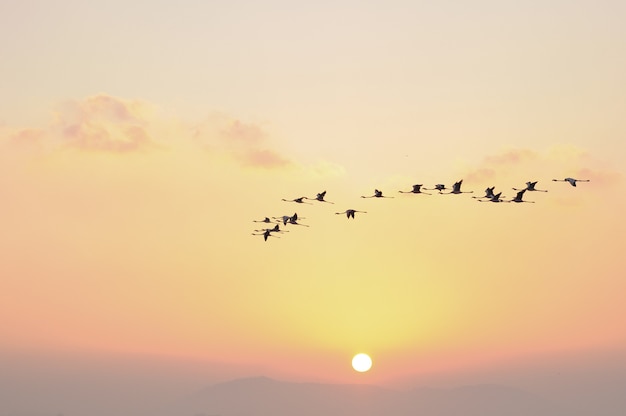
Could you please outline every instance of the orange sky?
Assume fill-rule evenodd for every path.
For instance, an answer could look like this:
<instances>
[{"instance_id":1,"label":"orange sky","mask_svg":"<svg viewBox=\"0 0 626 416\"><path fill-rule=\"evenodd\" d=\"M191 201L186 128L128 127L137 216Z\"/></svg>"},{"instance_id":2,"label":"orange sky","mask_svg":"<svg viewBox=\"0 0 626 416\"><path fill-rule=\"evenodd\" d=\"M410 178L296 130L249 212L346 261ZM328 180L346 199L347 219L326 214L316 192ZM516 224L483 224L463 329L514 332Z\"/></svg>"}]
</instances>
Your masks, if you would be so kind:
<instances>
[{"instance_id":1,"label":"orange sky","mask_svg":"<svg viewBox=\"0 0 626 416\"><path fill-rule=\"evenodd\" d=\"M624 185L626 69L622 3L614 2L524 6L486 1L478 8L395 3L395 8L374 4L308 5L302 11L276 0L266 9L250 4L197 5L174 13L168 5L133 6L123 15L114 4L75 10L85 19L66 21L62 9L73 6L68 0L59 11L21 5L1 7L0 25L18 44L0 35L0 50L9 51L0 74L0 231L0 327L2 351L77 351L90 355L116 353L173 356L205 362L226 362L293 379L391 383L407 376L495 366L504 361L526 362L537 355L626 348L623 239L626 232ZM526 192L527 204L481 204L472 198L492 184L508 198L529 179L548 192ZM289 232L267 241L251 234L263 217L289 215L295 211L309 227L286 226ZM451 185L459 179L472 195L417 195L397 193L416 183ZM355 352L369 352L375 361L371 373L355 375L348 365ZM325 191L331 204L300 205L282 201ZM575 187L550 180L569 176L592 180ZM351 221L334 213L350 208L366 211ZM361 199L378 188L395 199ZM104 24L117 26L110 40L96 29ZM203 26L195 14L220 17ZM155 21L161 17L169 28L164 35Z\"/></svg>"}]
</instances>

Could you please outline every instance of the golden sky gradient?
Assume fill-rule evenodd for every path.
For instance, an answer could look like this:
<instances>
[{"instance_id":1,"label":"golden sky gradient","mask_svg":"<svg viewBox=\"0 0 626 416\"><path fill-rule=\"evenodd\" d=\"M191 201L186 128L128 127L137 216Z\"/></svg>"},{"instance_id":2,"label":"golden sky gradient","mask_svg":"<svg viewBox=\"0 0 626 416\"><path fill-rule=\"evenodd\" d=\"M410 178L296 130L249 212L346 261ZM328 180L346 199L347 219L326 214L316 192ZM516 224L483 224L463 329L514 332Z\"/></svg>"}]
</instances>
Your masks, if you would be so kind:
<instances>
[{"instance_id":1,"label":"golden sky gradient","mask_svg":"<svg viewBox=\"0 0 626 416\"><path fill-rule=\"evenodd\" d=\"M85 4L67 0L54 5L38 1L0 6L0 91L0 323L1 351L74 351L95 356L112 353L175 356L191 360L230 363L300 380L393 382L407 376L528 362L538 355L626 349L624 236L626 115L626 7L619 1L519 2L341 2L337 3L249 2L150 2ZM286 226L287 232L265 241L251 234L263 217L296 213L308 227ZM526 204L479 203L476 199L490 185L510 199L528 180L549 192L526 192ZM401 195L415 183L451 185L460 179L470 195ZM375 364L369 373L355 375L350 366L351 356L361 351L371 354ZM324 191L331 204L282 202ZM570 177L591 180L574 187L551 179ZM351 221L336 213L350 208L366 211ZM378 188L393 199L362 199Z\"/></svg>"}]
</instances>

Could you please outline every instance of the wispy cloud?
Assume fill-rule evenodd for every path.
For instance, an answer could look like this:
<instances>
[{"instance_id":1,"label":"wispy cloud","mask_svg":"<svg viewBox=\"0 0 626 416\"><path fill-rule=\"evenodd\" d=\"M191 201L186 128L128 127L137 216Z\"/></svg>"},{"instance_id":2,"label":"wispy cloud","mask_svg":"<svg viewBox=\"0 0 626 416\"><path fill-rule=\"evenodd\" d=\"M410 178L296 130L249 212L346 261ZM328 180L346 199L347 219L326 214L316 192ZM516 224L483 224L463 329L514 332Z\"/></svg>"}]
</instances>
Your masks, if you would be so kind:
<instances>
[{"instance_id":1,"label":"wispy cloud","mask_svg":"<svg viewBox=\"0 0 626 416\"><path fill-rule=\"evenodd\" d=\"M72 101L64 103L56 113L53 128L64 144L68 147L86 151L94 151L114 153L126 153L146 150L154 146L154 142L146 128L149 123L146 117L149 111L147 104L137 101L132 101L101 94L79 101Z\"/></svg>"},{"instance_id":2,"label":"wispy cloud","mask_svg":"<svg viewBox=\"0 0 626 416\"><path fill-rule=\"evenodd\" d=\"M296 164L282 152L275 149L276 144L271 139L267 131L261 125L251 122L247 122L221 114L213 113L194 129L193 135L197 143L212 153L225 154L241 166L247 167L269 169L278 169L291 167Z\"/></svg>"},{"instance_id":3,"label":"wispy cloud","mask_svg":"<svg viewBox=\"0 0 626 416\"><path fill-rule=\"evenodd\" d=\"M315 162L298 160L289 153L289 139L277 137L267 123L246 120L219 112L213 112L199 122L171 116L167 114L150 102L126 99L105 94L98 94L82 99L68 100L56 106L53 112L53 118L39 127L12 128L4 125L0 126L0 144L8 148L19 149L29 152L34 150L43 151L75 150L78 154L141 154L159 149L170 151L182 150L190 152L202 149L208 160L214 162L221 161L252 172L258 170L279 172L287 170L293 173L298 172L310 178L342 176L346 169L338 163L325 160Z\"/></svg>"},{"instance_id":4,"label":"wispy cloud","mask_svg":"<svg viewBox=\"0 0 626 416\"><path fill-rule=\"evenodd\" d=\"M29 128L24 128L12 133L8 134L8 144L15 147L37 147L41 145L45 138L46 133L43 129Z\"/></svg>"},{"instance_id":5,"label":"wispy cloud","mask_svg":"<svg viewBox=\"0 0 626 416\"><path fill-rule=\"evenodd\" d=\"M527 149L511 149L498 154L493 155L489 155L485 157L484 162L486 165L493 166L514 165L526 162L537 158L537 153L531 150Z\"/></svg>"},{"instance_id":6,"label":"wispy cloud","mask_svg":"<svg viewBox=\"0 0 626 416\"><path fill-rule=\"evenodd\" d=\"M485 156L479 164L468 168L464 174L467 181L483 185L489 185L497 181L520 180L531 180L548 181L552 179L561 179L565 177L575 177L581 179L588 179L594 182L596 187L612 186L621 180L621 174L617 171L605 166L601 161L597 160L585 149L569 145L561 145L552 147L542 152L528 149L509 149L493 154Z\"/></svg>"}]
</instances>

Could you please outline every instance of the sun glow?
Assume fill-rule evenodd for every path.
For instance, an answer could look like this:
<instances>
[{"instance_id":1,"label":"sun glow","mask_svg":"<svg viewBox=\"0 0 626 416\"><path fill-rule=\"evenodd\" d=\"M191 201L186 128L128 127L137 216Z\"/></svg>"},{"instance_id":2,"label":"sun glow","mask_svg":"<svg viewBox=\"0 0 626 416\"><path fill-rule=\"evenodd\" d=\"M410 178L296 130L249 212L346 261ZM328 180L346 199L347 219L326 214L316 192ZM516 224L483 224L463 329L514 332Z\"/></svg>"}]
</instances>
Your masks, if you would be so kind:
<instances>
[{"instance_id":1,"label":"sun glow","mask_svg":"<svg viewBox=\"0 0 626 416\"><path fill-rule=\"evenodd\" d=\"M353 357L352 362L352 367L358 372L365 372L371 369L372 364L372 360L368 355L363 353L359 353Z\"/></svg>"}]
</instances>

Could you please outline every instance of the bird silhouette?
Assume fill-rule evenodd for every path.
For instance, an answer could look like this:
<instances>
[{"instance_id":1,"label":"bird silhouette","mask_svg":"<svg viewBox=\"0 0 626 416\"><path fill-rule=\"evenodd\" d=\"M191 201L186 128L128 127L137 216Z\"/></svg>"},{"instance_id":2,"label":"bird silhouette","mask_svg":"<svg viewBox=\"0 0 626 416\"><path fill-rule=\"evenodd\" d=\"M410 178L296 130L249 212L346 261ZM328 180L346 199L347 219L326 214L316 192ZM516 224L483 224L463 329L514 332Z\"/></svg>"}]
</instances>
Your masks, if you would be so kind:
<instances>
[{"instance_id":1,"label":"bird silhouette","mask_svg":"<svg viewBox=\"0 0 626 416\"><path fill-rule=\"evenodd\" d=\"M368 196L361 196L361 198L394 198L392 197L384 196L381 190L375 189L374 195Z\"/></svg>"},{"instance_id":2,"label":"bird silhouette","mask_svg":"<svg viewBox=\"0 0 626 416\"><path fill-rule=\"evenodd\" d=\"M494 196L494 192L495 186L493 186L485 189L485 195L481 197L473 196L472 198L480 199L485 198L490 199Z\"/></svg>"},{"instance_id":3,"label":"bird silhouette","mask_svg":"<svg viewBox=\"0 0 626 416\"><path fill-rule=\"evenodd\" d=\"M290 216L286 215L284 215L280 217L271 217L283 223L283 225L286 225L289 220L290 220Z\"/></svg>"},{"instance_id":4,"label":"bird silhouette","mask_svg":"<svg viewBox=\"0 0 626 416\"><path fill-rule=\"evenodd\" d=\"M310 226L306 224L302 224L298 222L297 221L297 216L291 216L287 222L287 224L294 225L296 225L308 227Z\"/></svg>"},{"instance_id":5,"label":"bird silhouette","mask_svg":"<svg viewBox=\"0 0 626 416\"><path fill-rule=\"evenodd\" d=\"M530 191L549 192L547 190L543 190L537 189L535 187L538 181L532 182L528 181L530 182L526 182L526 188L522 188L525 190ZM518 191L520 191L523 189L514 188L511 189Z\"/></svg>"},{"instance_id":6,"label":"bird silhouette","mask_svg":"<svg viewBox=\"0 0 626 416\"><path fill-rule=\"evenodd\" d=\"M306 199L309 199L306 197L301 197L290 200L286 199L283 198L282 201L291 202L302 203L311 204L303 201Z\"/></svg>"},{"instance_id":7,"label":"bird silhouette","mask_svg":"<svg viewBox=\"0 0 626 416\"><path fill-rule=\"evenodd\" d=\"M349 209L343 212L336 212L337 215L346 214L347 218L351 218L353 219L355 218L355 214L356 212L363 213L368 213L364 211L360 211L352 209Z\"/></svg>"},{"instance_id":8,"label":"bird silhouette","mask_svg":"<svg viewBox=\"0 0 626 416\"><path fill-rule=\"evenodd\" d=\"M326 194L326 191L324 191L322 192L317 194L315 198L311 198L309 199L313 199L317 201L329 203L334 204L333 202L327 201L324 199Z\"/></svg>"},{"instance_id":9,"label":"bird silhouette","mask_svg":"<svg viewBox=\"0 0 626 416\"><path fill-rule=\"evenodd\" d=\"M264 232L260 233L252 233L252 235L262 235L264 239L266 242L269 237L273 237L280 238L280 237L272 235L272 231L270 229L266 229Z\"/></svg>"},{"instance_id":10,"label":"bird silhouette","mask_svg":"<svg viewBox=\"0 0 626 416\"><path fill-rule=\"evenodd\" d=\"M590 180L576 179L569 177L567 177L562 180L554 179L552 179L552 181L569 182L571 186L577 187L576 183L579 182L590 182Z\"/></svg>"},{"instance_id":11,"label":"bird silhouette","mask_svg":"<svg viewBox=\"0 0 626 416\"><path fill-rule=\"evenodd\" d=\"M514 198L506 202L511 202L520 203L524 202L525 203L535 203L535 201L527 201L522 199L524 194L527 190L528 189L521 189L523 190L519 190Z\"/></svg>"},{"instance_id":12,"label":"bird silhouette","mask_svg":"<svg viewBox=\"0 0 626 416\"><path fill-rule=\"evenodd\" d=\"M440 192L438 193L442 193L443 190L447 190L449 188L446 188L444 184L438 184L433 188L423 188L426 190L436 190Z\"/></svg>"},{"instance_id":13,"label":"bird silhouette","mask_svg":"<svg viewBox=\"0 0 626 416\"><path fill-rule=\"evenodd\" d=\"M454 194L469 193L473 193L473 191L461 191L461 187L463 180L461 180L459 181L454 183L453 187L451 191L452 192L444 193L442 191L442 194Z\"/></svg>"},{"instance_id":14,"label":"bird silhouette","mask_svg":"<svg viewBox=\"0 0 626 416\"><path fill-rule=\"evenodd\" d=\"M431 193L427 193L422 191L421 188L424 185L420 184L416 184L412 186L412 190L408 191L403 191L401 190L397 191L401 193L405 193L424 194L431 195Z\"/></svg>"},{"instance_id":15,"label":"bird silhouette","mask_svg":"<svg viewBox=\"0 0 626 416\"><path fill-rule=\"evenodd\" d=\"M268 223L272 222L271 221L269 217L266 217L262 220L253 220L253 222Z\"/></svg>"},{"instance_id":16,"label":"bird silhouette","mask_svg":"<svg viewBox=\"0 0 626 416\"><path fill-rule=\"evenodd\" d=\"M279 226L279 224L274 224L276 225L272 228L269 228L254 230L256 232L263 232L267 231L274 232L280 232L280 233L284 232L288 232L288 230L281 230Z\"/></svg>"},{"instance_id":17,"label":"bird silhouette","mask_svg":"<svg viewBox=\"0 0 626 416\"><path fill-rule=\"evenodd\" d=\"M502 198L502 192L497 193L499 194L494 194L491 198L487 200L483 199L478 199L479 202L493 202L497 203L501 202L505 202Z\"/></svg>"},{"instance_id":18,"label":"bird silhouette","mask_svg":"<svg viewBox=\"0 0 626 416\"><path fill-rule=\"evenodd\" d=\"M299 217L297 213L294 213L294 214L290 216L288 215L284 215L280 217L271 217L277 220L278 222L282 222L284 226L285 225L293 219L295 221L297 221ZM299 218L301 219L306 219L303 217Z\"/></svg>"}]
</instances>

